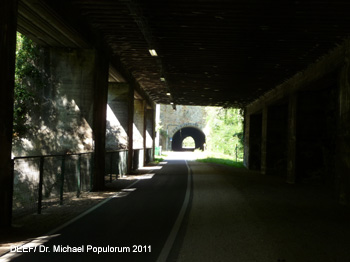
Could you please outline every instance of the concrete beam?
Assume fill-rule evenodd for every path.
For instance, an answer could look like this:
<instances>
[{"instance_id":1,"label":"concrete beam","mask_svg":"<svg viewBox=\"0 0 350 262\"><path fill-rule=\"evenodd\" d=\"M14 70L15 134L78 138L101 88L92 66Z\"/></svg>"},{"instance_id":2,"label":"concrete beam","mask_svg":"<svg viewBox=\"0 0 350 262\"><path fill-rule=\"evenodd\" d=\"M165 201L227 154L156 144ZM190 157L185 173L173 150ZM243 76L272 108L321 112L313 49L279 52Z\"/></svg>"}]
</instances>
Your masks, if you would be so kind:
<instances>
[{"instance_id":1,"label":"concrete beam","mask_svg":"<svg viewBox=\"0 0 350 262\"><path fill-rule=\"evenodd\" d=\"M16 49L16 37L17 15L17 1L13 0L4 0L0 2L0 58L0 143L1 147L0 154L0 227L8 227L11 225L12 203L12 199L13 177L11 160L12 140L13 116L14 92L15 53Z\"/></svg>"},{"instance_id":2,"label":"concrete beam","mask_svg":"<svg viewBox=\"0 0 350 262\"><path fill-rule=\"evenodd\" d=\"M22 0L19 2L18 13L18 30L32 39L37 43L54 47L88 48L92 48L91 47L81 34L79 29L79 32L60 17L56 10L60 6L64 5L65 3L52 1L50 4L59 6L52 7L43 1L31 0Z\"/></svg>"},{"instance_id":3,"label":"concrete beam","mask_svg":"<svg viewBox=\"0 0 350 262\"><path fill-rule=\"evenodd\" d=\"M274 88L270 91L261 96L260 98L251 103L246 107L247 115L253 114L262 110L264 107L272 104L279 100L288 98L292 94L304 88L312 83L337 70L342 66L344 54L346 53L346 49L350 40L346 40L343 45L338 46L333 50L324 56L319 59L314 63L310 65L304 70L298 73L283 83Z\"/></svg>"}]
</instances>

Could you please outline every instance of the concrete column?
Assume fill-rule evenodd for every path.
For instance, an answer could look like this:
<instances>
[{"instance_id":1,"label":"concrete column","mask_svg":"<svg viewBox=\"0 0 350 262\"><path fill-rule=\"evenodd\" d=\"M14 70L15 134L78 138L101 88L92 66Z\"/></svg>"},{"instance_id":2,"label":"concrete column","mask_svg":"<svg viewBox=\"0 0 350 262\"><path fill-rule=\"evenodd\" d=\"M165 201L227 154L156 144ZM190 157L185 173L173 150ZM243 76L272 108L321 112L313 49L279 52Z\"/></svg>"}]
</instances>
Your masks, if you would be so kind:
<instances>
[{"instance_id":1,"label":"concrete column","mask_svg":"<svg viewBox=\"0 0 350 262\"><path fill-rule=\"evenodd\" d=\"M261 174L266 174L267 164L267 141L268 117L268 109L266 106L263 108L262 117L262 133L261 152Z\"/></svg>"},{"instance_id":2,"label":"concrete column","mask_svg":"<svg viewBox=\"0 0 350 262\"><path fill-rule=\"evenodd\" d=\"M158 145L157 144L156 139L157 141L156 123L157 120L156 119L157 112L156 111L156 106L157 105L153 104L152 109L152 140L153 138L152 145L152 161L154 160L155 156L155 147L160 145L159 144L159 139L158 141Z\"/></svg>"},{"instance_id":3,"label":"concrete column","mask_svg":"<svg viewBox=\"0 0 350 262\"><path fill-rule=\"evenodd\" d=\"M14 92L15 51L16 47L17 8L17 1L13 0L4 0L0 2L0 61L0 143L1 147L0 154L0 227L8 227L11 225L12 203L12 199L13 181L11 160L12 140L13 116Z\"/></svg>"},{"instance_id":4,"label":"concrete column","mask_svg":"<svg viewBox=\"0 0 350 262\"><path fill-rule=\"evenodd\" d=\"M283 101L280 101L276 104L269 106L268 111L266 137L266 144L265 173L271 175L286 176L287 162L286 160L287 156L287 141L288 109L288 104Z\"/></svg>"},{"instance_id":5,"label":"concrete column","mask_svg":"<svg viewBox=\"0 0 350 262\"><path fill-rule=\"evenodd\" d=\"M145 135L144 128L144 113L145 115L144 107L145 101L141 98L139 98L134 100L134 119L133 123L134 128L133 135L133 149L138 151L136 152L135 150L133 169L136 169L142 166L143 166L144 160L144 133Z\"/></svg>"},{"instance_id":6,"label":"concrete column","mask_svg":"<svg viewBox=\"0 0 350 262\"><path fill-rule=\"evenodd\" d=\"M297 113L297 96L296 94L292 94L289 98L288 113L288 127L287 148L287 183L294 184L296 181L296 135Z\"/></svg>"},{"instance_id":7,"label":"concrete column","mask_svg":"<svg viewBox=\"0 0 350 262\"><path fill-rule=\"evenodd\" d=\"M104 188L105 164L105 152L106 130L106 112L107 108L108 86L108 81L109 63L104 53L97 52L95 61L96 65L95 70L94 97L93 125L94 145L94 164L93 175L94 173L93 190L100 190Z\"/></svg>"},{"instance_id":8,"label":"concrete column","mask_svg":"<svg viewBox=\"0 0 350 262\"><path fill-rule=\"evenodd\" d=\"M249 153L248 157L249 165L249 169L260 170L261 166L261 156L262 148L261 150L262 140L262 115L263 114L260 113L256 114L251 114L249 118Z\"/></svg>"},{"instance_id":9,"label":"concrete column","mask_svg":"<svg viewBox=\"0 0 350 262\"><path fill-rule=\"evenodd\" d=\"M155 117L155 121L154 126L156 129L156 127L160 122L160 104L156 104L155 111L154 109ZM156 132L155 143L155 147L159 147L160 145L160 132L158 131Z\"/></svg>"},{"instance_id":10,"label":"concrete column","mask_svg":"<svg viewBox=\"0 0 350 262\"><path fill-rule=\"evenodd\" d=\"M130 86L126 83L109 83L108 101L107 120L107 128L106 147L107 151L112 151L124 149L127 149L128 141L128 122L129 116L128 111L129 101L128 103L129 90Z\"/></svg>"},{"instance_id":11,"label":"concrete column","mask_svg":"<svg viewBox=\"0 0 350 262\"><path fill-rule=\"evenodd\" d=\"M146 143L147 139L146 132L147 134L147 103L144 99L143 101L143 113L144 111L143 120L143 150L144 148L143 155L143 167L146 163L147 147Z\"/></svg>"},{"instance_id":12,"label":"concrete column","mask_svg":"<svg viewBox=\"0 0 350 262\"><path fill-rule=\"evenodd\" d=\"M340 78L339 103L339 114L337 131L336 152L336 178L338 182L339 192L339 200L341 204L350 204L350 81L349 77L350 71L350 67L349 54L346 59L345 65L342 70ZM348 50L350 53L350 46Z\"/></svg>"},{"instance_id":13,"label":"concrete column","mask_svg":"<svg viewBox=\"0 0 350 262\"><path fill-rule=\"evenodd\" d=\"M134 113L134 88L131 84L130 86L128 96L128 142L128 160L127 167L128 173L132 171L133 155L133 133Z\"/></svg>"},{"instance_id":14,"label":"concrete column","mask_svg":"<svg viewBox=\"0 0 350 262\"><path fill-rule=\"evenodd\" d=\"M146 107L145 116L145 146L147 153L146 163L152 161L153 161L154 157L155 139L155 127L154 129L155 123L155 113L153 107L149 106Z\"/></svg>"},{"instance_id":15,"label":"concrete column","mask_svg":"<svg viewBox=\"0 0 350 262\"><path fill-rule=\"evenodd\" d=\"M250 156L250 114L249 116L246 112L244 118L244 161L243 159L245 167L250 168L250 160L249 162Z\"/></svg>"}]
</instances>

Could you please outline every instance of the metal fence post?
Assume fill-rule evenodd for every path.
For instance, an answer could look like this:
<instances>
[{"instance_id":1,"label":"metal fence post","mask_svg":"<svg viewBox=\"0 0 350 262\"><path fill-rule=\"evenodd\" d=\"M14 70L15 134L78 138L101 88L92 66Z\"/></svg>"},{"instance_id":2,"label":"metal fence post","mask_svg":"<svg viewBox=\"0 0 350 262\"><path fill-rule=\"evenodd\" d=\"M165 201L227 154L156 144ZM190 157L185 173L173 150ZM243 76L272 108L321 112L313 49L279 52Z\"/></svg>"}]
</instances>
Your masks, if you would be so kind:
<instances>
[{"instance_id":1,"label":"metal fence post","mask_svg":"<svg viewBox=\"0 0 350 262\"><path fill-rule=\"evenodd\" d=\"M44 163L44 157L42 156L40 157L39 172L39 181L38 198L38 209L37 213L40 214L41 214L42 204L42 197L43 181Z\"/></svg>"},{"instance_id":2,"label":"metal fence post","mask_svg":"<svg viewBox=\"0 0 350 262\"><path fill-rule=\"evenodd\" d=\"M93 167L94 163L94 153L91 153L91 157L90 170L90 191L92 190L93 186L93 175L94 165Z\"/></svg>"},{"instance_id":3,"label":"metal fence post","mask_svg":"<svg viewBox=\"0 0 350 262\"><path fill-rule=\"evenodd\" d=\"M238 160L238 147L237 143L235 148L236 158L236 163Z\"/></svg>"},{"instance_id":4,"label":"metal fence post","mask_svg":"<svg viewBox=\"0 0 350 262\"><path fill-rule=\"evenodd\" d=\"M65 167L65 156L63 156L62 159L61 168L60 185L60 205L63 205L63 197L64 187L64 183Z\"/></svg>"},{"instance_id":5,"label":"metal fence post","mask_svg":"<svg viewBox=\"0 0 350 262\"><path fill-rule=\"evenodd\" d=\"M112 183L112 179L113 169L113 152L111 152L110 155L110 183Z\"/></svg>"}]
</instances>

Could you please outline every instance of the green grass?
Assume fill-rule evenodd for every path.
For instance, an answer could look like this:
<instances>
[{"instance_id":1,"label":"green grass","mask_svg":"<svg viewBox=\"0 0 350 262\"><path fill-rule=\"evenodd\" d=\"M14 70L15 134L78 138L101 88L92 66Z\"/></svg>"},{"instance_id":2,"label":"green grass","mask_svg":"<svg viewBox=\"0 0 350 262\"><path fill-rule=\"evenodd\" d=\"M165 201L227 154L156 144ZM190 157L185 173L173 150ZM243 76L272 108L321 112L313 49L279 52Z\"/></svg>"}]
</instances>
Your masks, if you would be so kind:
<instances>
[{"instance_id":1,"label":"green grass","mask_svg":"<svg viewBox=\"0 0 350 262\"><path fill-rule=\"evenodd\" d=\"M197 157L196 161L207 163L213 163L231 166L235 167L242 168L244 167L242 158L237 161L234 160L234 157L225 155L224 154L209 152L203 152L201 153L197 153L198 156Z\"/></svg>"},{"instance_id":2,"label":"green grass","mask_svg":"<svg viewBox=\"0 0 350 262\"><path fill-rule=\"evenodd\" d=\"M207 157L209 158L197 159L197 161L207 163L212 163L221 164L225 165L232 166L240 168L244 167L243 162L237 162L233 160L217 158L215 158Z\"/></svg>"},{"instance_id":3,"label":"green grass","mask_svg":"<svg viewBox=\"0 0 350 262\"><path fill-rule=\"evenodd\" d=\"M159 162L163 162L164 160L164 159L159 157L155 157L153 162L154 162L158 164Z\"/></svg>"}]
</instances>

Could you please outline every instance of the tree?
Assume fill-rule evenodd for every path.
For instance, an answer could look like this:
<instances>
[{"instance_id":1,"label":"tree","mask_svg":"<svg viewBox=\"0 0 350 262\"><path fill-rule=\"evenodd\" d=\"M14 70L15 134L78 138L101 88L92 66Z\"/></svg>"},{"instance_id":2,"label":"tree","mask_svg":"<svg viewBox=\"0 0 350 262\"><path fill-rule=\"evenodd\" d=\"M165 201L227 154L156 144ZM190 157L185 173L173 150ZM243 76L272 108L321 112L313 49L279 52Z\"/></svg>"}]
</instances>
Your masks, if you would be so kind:
<instances>
[{"instance_id":1,"label":"tree","mask_svg":"<svg viewBox=\"0 0 350 262\"><path fill-rule=\"evenodd\" d=\"M236 145L239 153L240 158L243 154L243 117L240 109L232 108L228 108L206 107L208 118L209 135L207 139L207 149L213 152L220 153L231 156L236 156Z\"/></svg>"},{"instance_id":2,"label":"tree","mask_svg":"<svg viewBox=\"0 0 350 262\"><path fill-rule=\"evenodd\" d=\"M20 33L17 33L16 57L15 78L14 103L14 117L13 130L14 138L17 138L24 133L29 128L28 115L34 102L34 90L39 87L40 88L43 84L40 70L38 64L40 50L34 42Z\"/></svg>"}]
</instances>

